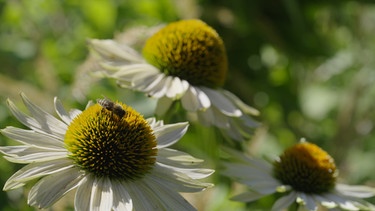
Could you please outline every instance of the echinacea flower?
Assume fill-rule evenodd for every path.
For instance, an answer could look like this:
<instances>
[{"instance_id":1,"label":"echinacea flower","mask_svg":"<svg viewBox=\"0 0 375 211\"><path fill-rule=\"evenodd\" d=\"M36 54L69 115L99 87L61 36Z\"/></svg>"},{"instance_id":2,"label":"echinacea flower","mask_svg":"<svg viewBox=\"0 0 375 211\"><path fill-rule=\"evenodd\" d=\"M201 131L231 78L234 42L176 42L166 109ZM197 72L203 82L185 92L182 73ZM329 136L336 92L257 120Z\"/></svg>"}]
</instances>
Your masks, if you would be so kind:
<instances>
[{"instance_id":1,"label":"echinacea flower","mask_svg":"<svg viewBox=\"0 0 375 211\"><path fill-rule=\"evenodd\" d=\"M180 123L164 125L162 121L157 121L153 118L146 119L130 107L124 104L103 99L81 111L77 110L65 111L60 101L55 98L54 103L56 111L61 120L57 119L34 104L23 94L21 94L24 103L32 116L22 113L10 100L6 101L12 113L19 121L31 130L28 130L9 126L1 130L2 134L22 144L18 146L2 146L0 150L10 162L27 164L8 179L4 187L5 191L18 188L35 179L39 179L31 189L28 196L28 204L41 208L49 207L71 190L76 189L74 204L76 211L98 210L102 211L119 210L194 210L193 206L182 197L178 192L194 192L201 191L213 185L207 183L203 183L196 180L209 176L213 171L208 169L198 168L201 161L185 153L167 148L178 141L186 132L189 123Z\"/></svg>"},{"instance_id":2,"label":"echinacea flower","mask_svg":"<svg viewBox=\"0 0 375 211\"><path fill-rule=\"evenodd\" d=\"M243 193L233 198L235 200L245 202L251 202L259 199L267 195L278 192L284 195L273 204L272 211L279 211L287 208L294 203L301 207L310 211L315 211L321 206L329 209L334 208L340 208L346 210L375 210L375 206L361 199L375 196L375 189L367 186L351 186L337 183L338 171L331 156L314 144L303 141L285 150L281 156L272 163L259 159L247 157L233 150L225 149L237 161L225 163L225 175L249 187L251 191Z\"/></svg>"},{"instance_id":3,"label":"echinacea flower","mask_svg":"<svg viewBox=\"0 0 375 211\"><path fill-rule=\"evenodd\" d=\"M232 93L222 88L224 84L228 70L227 57L223 41L215 30L202 21L193 19L194 20L183 20L170 23L151 36L146 42L142 51L143 56L129 46L123 45L113 40L101 40L93 39L89 41L91 49L99 55L104 74L102 76L116 79L120 86L143 92L152 97L158 99L156 114L163 115L171 110L172 106L179 102L185 110L196 117L200 123L208 126L213 125L218 127L235 140L245 140L249 138L257 124L251 117L259 112L247 105Z\"/></svg>"}]
</instances>

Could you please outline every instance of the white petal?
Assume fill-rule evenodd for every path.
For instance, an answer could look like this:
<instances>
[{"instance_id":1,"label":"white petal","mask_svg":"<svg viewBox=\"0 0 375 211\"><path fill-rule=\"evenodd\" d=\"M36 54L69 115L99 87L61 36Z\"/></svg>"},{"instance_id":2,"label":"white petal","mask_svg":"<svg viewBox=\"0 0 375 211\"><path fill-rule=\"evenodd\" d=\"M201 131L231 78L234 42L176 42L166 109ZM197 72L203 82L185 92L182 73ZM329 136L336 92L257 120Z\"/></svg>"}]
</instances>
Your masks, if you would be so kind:
<instances>
[{"instance_id":1,"label":"white petal","mask_svg":"<svg viewBox=\"0 0 375 211\"><path fill-rule=\"evenodd\" d=\"M168 85L172 79L172 77L168 76L167 77L163 76L161 80L162 81L160 81L152 86L152 87L150 86L149 88L142 90L146 92L147 92L148 95L155 98L160 98L164 96L165 96L166 93L168 88Z\"/></svg>"},{"instance_id":2,"label":"white petal","mask_svg":"<svg viewBox=\"0 0 375 211\"><path fill-rule=\"evenodd\" d=\"M124 60L125 63L127 61L132 62L142 62L143 60L141 56L133 49L127 46L123 45L120 44L112 40L108 40L91 39L89 42L90 47L98 53L105 59L110 60Z\"/></svg>"},{"instance_id":3,"label":"white petal","mask_svg":"<svg viewBox=\"0 0 375 211\"><path fill-rule=\"evenodd\" d=\"M64 136L67 129L67 125L53 116L46 112L38 106L37 106L30 101L22 92L21 96L24 102L24 103L32 115L39 124L41 129L46 132L49 133L56 134L54 133L60 134Z\"/></svg>"},{"instance_id":4,"label":"white petal","mask_svg":"<svg viewBox=\"0 0 375 211\"><path fill-rule=\"evenodd\" d=\"M197 165L203 162L203 160L195 158L188 154L180 151L167 148L159 148L158 151L157 162L159 162L167 165L179 167L184 167Z\"/></svg>"},{"instance_id":5,"label":"white petal","mask_svg":"<svg viewBox=\"0 0 375 211\"><path fill-rule=\"evenodd\" d=\"M206 94L198 88L197 87L189 86L184 95L182 96L181 101L182 104L184 108L188 111L194 111L203 110L211 106L211 104L210 100Z\"/></svg>"},{"instance_id":6,"label":"white petal","mask_svg":"<svg viewBox=\"0 0 375 211\"><path fill-rule=\"evenodd\" d=\"M243 102L236 96L230 92L226 90L221 90L221 93L225 95L228 99L240 108L243 112L244 113L254 115L259 115L260 112L254 108L249 106Z\"/></svg>"},{"instance_id":7,"label":"white petal","mask_svg":"<svg viewBox=\"0 0 375 211\"><path fill-rule=\"evenodd\" d=\"M330 201L332 201L339 205L342 209L351 210L359 210L352 202L351 200L333 193L328 193L330 194L322 194L321 196L328 199Z\"/></svg>"},{"instance_id":8,"label":"white petal","mask_svg":"<svg viewBox=\"0 0 375 211\"><path fill-rule=\"evenodd\" d=\"M93 183L90 201L90 210L93 211L111 211L111 209L113 205L113 194L111 186L111 182L109 178L104 177L102 178L95 178Z\"/></svg>"},{"instance_id":9,"label":"white petal","mask_svg":"<svg viewBox=\"0 0 375 211\"><path fill-rule=\"evenodd\" d=\"M70 115L64 108L60 100L55 97L54 100L55 109L60 118L68 125L69 125L72 120Z\"/></svg>"},{"instance_id":10,"label":"white petal","mask_svg":"<svg viewBox=\"0 0 375 211\"><path fill-rule=\"evenodd\" d=\"M189 124L187 122L183 122L181 123L171 124L165 125L162 127L154 129L154 133L158 142L157 147L158 148L163 148L172 145L178 141L186 132Z\"/></svg>"},{"instance_id":11,"label":"white petal","mask_svg":"<svg viewBox=\"0 0 375 211\"><path fill-rule=\"evenodd\" d=\"M66 150L61 151L52 151L49 149L42 149L29 146L21 145L23 146L18 146L0 147L0 152L1 152L7 155L8 156L4 156L8 161L16 163L27 163L40 162L58 159L67 157L67 153Z\"/></svg>"},{"instance_id":12,"label":"white petal","mask_svg":"<svg viewBox=\"0 0 375 211\"><path fill-rule=\"evenodd\" d=\"M140 81L150 76L154 76L161 73L157 70L157 69L149 64L145 63L141 64L130 64L121 66L114 69L114 73L109 73L109 77L122 81L123 80L124 81L133 82L138 80ZM112 68L114 67L109 66L108 65L107 69ZM105 64L102 66L106 68Z\"/></svg>"},{"instance_id":13,"label":"white petal","mask_svg":"<svg viewBox=\"0 0 375 211\"><path fill-rule=\"evenodd\" d=\"M1 133L9 138L20 142L21 143L28 145L34 145L41 148L45 148L53 150L60 150L65 149L64 146L63 140L61 140L55 137L48 135L44 133L38 133L32 130L28 130L12 127L5 127L7 128L1 130Z\"/></svg>"},{"instance_id":14,"label":"white petal","mask_svg":"<svg viewBox=\"0 0 375 211\"><path fill-rule=\"evenodd\" d=\"M76 192L74 203L75 210L78 211L89 211L90 209L90 201L92 190L94 179L91 175L87 175L85 178L78 187L77 191Z\"/></svg>"},{"instance_id":15,"label":"white petal","mask_svg":"<svg viewBox=\"0 0 375 211\"><path fill-rule=\"evenodd\" d=\"M231 200L239 201L244 202L251 202L259 199L265 196L266 195L256 192L252 192L248 191L250 192L245 192L236 196L232 197Z\"/></svg>"},{"instance_id":16,"label":"white petal","mask_svg":"<svg viewBox=\"0 0 375 211\"><path fill-rule=\"evenodd\" d=\"M295 202L296 198L297 197L295 192L293 190L291 193L286 196L284 196L277 200L274 204L272 208L272 211L279 211L284 209L288 207L294 202Z\"/></svg>"},{"instance_id":17,"label":"white petal","mask_svg":"<svg viewBox=\"0 0 375 211\"><path fill-rule=\"evenodd\" d=\"M136 180L136 181L124 183L123 184L133 200L133 204L134 210L149 211L160 210L164 210L163 205L159 202L158 197L154 195L152 191L149 190L149 188L145 187L143 180Z\"/></svg>"},{"instance_id":18,"label":"white petal","mask_svg":"<svg viewBox=\"0 0 375 211\"><path fill-rule=\"evenodd\" d=\"M28 202L31 206L36 206L39 208L45 208L50 206L53 204L68 192L75 188L79 184L83 176L76 168L72 168L55 174L53 174L42 179L36 184L32 188L29 193Z\"/></svg>"},{"instance_id":19,"label":"white petal","mask_svg":"<svg viewBox=\"0 0 375 211\"><path fill-rule=\"evenodd\" d=\"M213 186L211 183L204 183L194 179L183 173L175 171L171 168L169 169L157 164L154 168L152 174L148 175L148 179L150 179L158 183L163 184L173 189L178 192L197 192ZM211 172L207 172L209 173L204 176L209 176Z\"/></svg>"},{"instance_id":20,"label":"white petal","mask_svg":"<svg viewBox=\"0 0 375 211\"><path fill-rule=\"evenodd\" d=\"M133 209L133 204L131 196L129 194L126 189L122 184L123 183L118 183L114 181L112 181L113 201L113 207L112 207L114 211L132 211Z\"/></svg>"},{"instance_id":21,"label":"white petal","mask_svg":"<svg viewBox=\"0 0 375 211\"><path fill-rule=\"evenodd\" d=\"M151 91L162 82L165 77L165 75L160 73L150 73L149 72L142 74L138 73L134 78L134 79L130 81L130 87L136 90L147 93Z\"/></svg>"},{"instance_id":22,"label":"white petal","mask_svg":"<svg viewBox=\"0 0 375 211\"><path fill-rule=\"evenodd\" d=\"M15 189L22 186L27 182L33 179L41 177L47 175L59 172L73 167L72 162L70 159L64 158L65 159L61 159L44 162L36 163L32 163L22 168L10 177L5 184L3 189L6 190Z\"/></svg>"},{"instance_id":23,"label":"white petal","mask_svg":"<svg viewBox=\"0 0 375 211\"><path fill-rule=\"evenodd\" d=\"M301 192L302 193L298 193L298 197L300 197L303 201L305 207L310 211L316 211L318 208L318 206L314 200L314 198L312 196Z\"/></svg>"},{"instance_id":24,"label":"white petal","mask_svg":"<svg viewBox=\"0 0 375 211\"><path fill-rule=\"evenodd\" d=\"M168 112L171 106L174 101L174 100L171 99L166 97L161 97L163 98L159 98L157 102L157 105L155 109L155 114L161 116L162 116Z\"/></svg>"},{"instance_id":25,"label":"white petal","mask_svg":"<svg viewBox=\"0 0 375 211\"><path fill-rule=\"evenodd\" d=\"M209 98L212 104L217 108L223 113L229 116L235 116L237 117L242 115L242 114L241 110L237 107L224 95L217 90L215 90L205 87L201 87L201 89Z\"/></svg>"},{"instance_id":26,"label":"white petal","mask_svg":"<svg viewBox=\"0 0 375 211\"><path fill-rule=\"evenodd\" d=\"M169 85L168 88L166 95L166 97L174 99L178 99L185 93L189 86L189 84L188 82L177 77L173 77L172 80Z\"/></svg>"},{"instance_id":27,"label":"white petal","mask_svg":"<svg viewBox=\"0 0 375 211\"><path fill-rule=\"evenodd\" d=\"M183 175L187 175L189 177L193 179L200 179L205 178L209 176L213 173L214 173L214 170L210 169L198 168L179 168L172 166L165 165L161 163L157 163L157 165L159 165L164 168L168 168L165 170L173 171L177 171L173 174L177 174L177 172L182 173Z\"/></svg>"},{"instance_id":28,"label":"white petal","mask_svg":"<svg viewBox=\"0 0 375 211\"><path fill-rule=\"evenodd\" d=\"M375 188L364 186L353 186L342 184L336 184L336 189L339 193L347 196L351 196L359 198L367 198L371 197L375 195Z\"/></svg>"},{"instance_id":29,"label":"white petal","mask_svg":"<svg viewBox=\"0 0 375 211\"><path fill-rule=\"evenodd\" d=\"M156 196L163 205L163 210L193 210L197 210L188 202L178 193L168 188L168 186L161 186L160 184L151 182L150 180L145 179L144 182L147 187L152 193L152 194Z\"/></svg>"}]
</instances>

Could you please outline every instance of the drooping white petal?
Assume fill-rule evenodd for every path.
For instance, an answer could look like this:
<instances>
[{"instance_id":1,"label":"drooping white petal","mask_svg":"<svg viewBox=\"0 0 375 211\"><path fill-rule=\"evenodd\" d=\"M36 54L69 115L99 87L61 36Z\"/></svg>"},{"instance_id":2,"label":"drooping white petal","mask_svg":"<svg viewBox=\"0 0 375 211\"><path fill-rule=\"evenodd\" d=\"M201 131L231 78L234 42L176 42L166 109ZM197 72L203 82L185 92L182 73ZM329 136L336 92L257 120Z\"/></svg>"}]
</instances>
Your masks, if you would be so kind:
<instances>
[{"instance_id":1,"label":"drooping white petal","mask_svg":"<svg viewBox=\"0 0 375 211\"><path fill-rule=\"evenodd\" d=\"M150 86L143 90L141 90L145 92L150 96L156 98L160 98L164 96L165 96L166 92L167 92L168 86L167 86L170 82L172 79L173 78L169 76L165 77L165 76L161 74L159 74L163 76L160 81L159 81L156 83L152 83L153 86L152 87Z\"/></svg>"},{"instance_id":2,"label":"drooping white petal","mask_svg":"<svg viewBox=\"0 0 375 211\"><path fill-rule=\"evenodd\" d=\"M113 196L112 185L110 179L106 177L101 177L103 178L95 178L93 183L90 201L90 210L93 211L111 211L113 204Z\"/></svg>"},{"instance_id":3,"label":"drooping white petal","mask_svg":"<svg viewBox=\"0 0 375 211\"><path fill-rule=\"evenodd\" d=\"M172 169L165 168L165 167L158 164L153 168L153 173L147 176L147 177L155 182L162 184L169 187L173 189L177 192L194 192L201 191L209 187L210 187L214 186L210 183L205 183L195 180L190 177L190 175L183 174ZM209 176L212 172L208 172L205 176Z\"/></svg>"},{"instance_id":4,"label":"drooping white petal","mask_svg":"<svg viewBox=\"0 0 375 211\"><path fill-rule=\"evenodd\" d=\"M241 110L237 107L224 95L218 91L205 87L200 87L200 88L209 98L212 104L213 105L217 108L223 113L229 116L234 116L238 117L242 115L242 114Z\"/></svg>"},{"instance_id":5,"label":"drooping white petal","mask_svg":"<svg viewBox=\"0 0 375 211\"><path fill-rule=\"evenodd\" d=\"M149 180L145 179L144 182L145 183L144 187L147 187L151 191L153 195L157 196L159 201L163 204L163 210L186 210L186 211L190 210L195 211L193 210L197 210L179 194L177 192L177 194L167 186L163 186L157 183L155 183Z\"/></svg>"},{"instance_id":6,"label":"drooping white petal","mask_svg":"<svg viewBox=\"0 0 375 211\"><path fill-rule=\"evenodd\" d=\"M275 202L271 210L274 211L279 211L284 209L288 207L294 202L296 201L296 196L297 198L296 192L293 191L287 195L280 198Z\"/></svg>"},{"instance_id":7,"label":"drooping white petal","mask_svg":"<svg viewBox=\"0 0 375 211\"><path fill-rule=\"evenodd\" d=\"M45 111L38 106L34 104L22 93L21 92L21 96L24 102L24 103L32 115L39 124L41 129L46 132L48 133L57 134L64 136L67 129L67 125L61 121L57 119L56 118Z\"/></svg>"},{"instance_id":8,"label":"drooping white petal","mask_svg":"<svg viewBox=\"0 0 375 211\"><path fill-rule=\"evenodd\" d=\"M210 169L198 168L178 168L173 166L169 166L161 163L156 163L155 166L158 165L159 165L167 170L171 171L175 171L175 175L178 172L182 174L180 175L186 175L191 178L194 179L200 179L205 178L214 173L214 170Z\"/></svg>"},{"instance_id":9,"label":"drooping white petal","mask_svg":"<svg viewBox=\"0 0 375 211\"><path fill-rule=\"evenodd\" d=\"M358 207L355 206L350 199L344 197L333 193L328 193L326 194L322 194L323 197L328 199L329 200L334 202L343 209L350 210L359 210Z\"/></svg>"},{"instance_id":10,"label":"drooping white petal","mask_svg":"<svg viewBox=\"0 0 375 211\"><path fill-rule=\"evenodd\" d=\"M246 104L242 101L236 96L232 93L226 90L222 89L219 91L224 95L232 102L237 106L238 106L240 110L247 114L254 115L259 115L260 112L254 108Z\"/></svg>"},{"instance_id":11,"label":"drooping white petal","mask_svg":"<svg viewBox=\"0 0 375 211\"><path fill-rule=\"evenodd\" d=\"M70 115L64 108L60 100L56 97L54 99L54 104L56 112L63 121L68 125L69 125L72 120Z\"/></svg>"},{"instance_id":12,"label":"drooping white petal","mask_svg":"<svg viewBox=\"0 0 375 211\"><path fill-rule=\"evenodd\" d=\"M166 93L166 97L174 99L178 99L185 93L189 86L189 84L188 82L177 77L172 77L172 80L171 80Z\"/></svg>"},{"instance_id":13,"label":"drooping white petal","mask_svg":"<svg viewBox=\"0 0 375 211\"><path fill-rule=\"evenodd\" d=\"M72 168L48 176L43 178L36 184L32 188L29 193L28 199L28 203L32 206L36 206L40 208L45 208L50 206L53 204L68 192L77 187L82 179L83 175L76 168Z\"/></svg>"},{"instance_id":14,"label":"drooping white petal","mask_svg":"<svg viewBox=\"0 0 375 211\"><path fill-rule=\"evenodd\" d=\"M161 210L166 210L164 209L163 209L163 205L159 202L158 197L154 195L152 191L150 191L148 187L144 184L143 180L137 180L133 182L123 182L123 184L126 189L130 195L133 201L133 204L134 210L142 210L146 211Z\"/></svg>"},{"instance_id":15,"label":"drooping white petal","mask_svg":"<svg viewBox=\"0 0 375 211\"><path fill-rule=\"evenodd\" d=\"M1 133L6 136L21 143L28 145L33 145L41 148L45 148L53 150L65 150L63 140L57 138L44 133L37 133L36 131L17 128L9 126L4 129L1 130Z\"/></svg>"},{"instance_id":16,"label":"drooping white petal","mask_svg":"<svg viewBox=\"0 0 375 211\"><path fill-rule=\"evenodd\" d=\"M203 162L203 160L195 158L188 154L177 150L166 148L159 148L158 151L157 162L159 162L168 165L178 167L185 167L197 165Z\"/></svg>"},{"instance_id":17,"label":"drooping white petal","mask_svg":"<svg viewBox=\"0 0 375 211\"><path fill-rule=\"evenodd\" d=\"M184 95L182 96L181 101L182 105L187 111L191 111L196 112L194 111L204 110L212 105L209 98L208 97L202 90L198 88L193 86L189 86Z\"/></svg>"},{"instance_id":18,"label":"drooping white petal","mask_svg":"<svg viewBox=\"0 0 375 211\"><path fill-rule=\"evenodd\" d=\"M157 147L158 148L162 148L167 147L174 144L175 143L186 133L188 126L188 122L182 122L184 123L169 124L159 128L154 129L154 133L158 142Z\"/></svg>"},{"instance_id":19,"label":"drooping white petal","mask_svg":"<svg viewBox=\"0 0 375 211\"><path fill-rule=\"evenodd\" d=\"M116 61L120 60L124 60L124 62L128 61L129 62L143 62L141 55L140 55L133 49L125 45L121 45L113 40L109 40L90 39L89 42L90 47L94 49L103 58L111 61L112 60Z\"/></svg>"},{"instance_id":20,"label":"drooping white petal","mask_svg":"<svg viewBox=\"0 0 375 211\"><path fill-rule=\"evenodd\" d=\"M4 153L5 154L4 158L11 162L18 163L27 163L40 162L53 160L67 157L67 152L63 150L57 151L58 150L44 149L38 148L26 145L22 145L20 146L16 146L0 147L0 152Z\"/></svg>"},{"instance_id":21,"label":"drooping white petal","mask_svg":"<svg viewBox=\"0 0 375 211\"><path fill-rule=\"evenodd\" d=\"M375 188L364 186L354 186L342 184L336 184L336 186L335 188L338 192L339 193L343 195L361 198L367 198L371 197L375 195Z\"/></svg>"},{"instance_id":22,"label":"drooping white petal","mask_svg":"<svg viewBox=\"0 0 375 211\"><path fill-rule=\"evenodd\" d=\"M60 159L43 162L35 163L28 164L28 165L22 168L10 177L5 184L3 190L9 190L18 188L22 186L27 182L33 179L59 172L73 167L72 162L71 160L67 158L62 158L64 159Z\"/></svg>"},{"instance_id":23,"label":"drooping white petal","mask_svg":"<svg viewBox=\"0 0 375 211\"><path fill-rule=\"evenodd\" d=\"M301 192L299 192L298 195L298 197L302 199L304 206L310 211L314 211L318 210L318 206L316 202L315 203L314 199L311 195Z\"/></svg>"},{"instance_id":24,"label":"drooping white petal","mask_svg":"<svg viewBox=\"0 0 375 211\"><path fill-rule=\"evenodd\" d=\"M233 200L243 202L250 202L255 201L265 196L266 195L257 192L253 192L247 191L249 192L245 192L241 194L235 196L230 199Z\"/></svg>"},{"instance_id":25,"label":"drooping white petal","mask_svg":"<svg viewBox=\"0 0 375 211\"><path fill-rule=\"evenodd\" d=\"M174 101L174 100L171 99L166 97L163 97L158 99L157 104L155 110L155 114L161 116L162 116L167 113L170 109L171 106Z\"/></svg>"},{"instance_id":26,"label":"drooping white petal","mask_svg":"<svg viewBox=\"0 0 375 211\"><path fill-rule=\"evenodd\" d=\"M94 179L91 175L87 175L84 180L83 179L80 185L79 185L75 195L74 206L76 211L89 211L90 209L90 201Z\"/></svg>"},{"instance_id":27,"label":"drooping white petal","mask_svg":"<svg viewBox=\"0 0 375 211\"><path fill-rule=\"evenodd\" d=\"M156 68L146 63L142 63L144 64L133 64L125 65L118 67L115 68L113 73L108 73L108 76L117 80L130 82L133 84L137 81L141 82L141 81L150 76L155 76L160 73L159 72ZM114 68L111 66L106 67L108 66L102 65L107 69Z\"/></svg>"},{"instance_id":28,"label":"drooping white petal","mask_svg":"<svg viewBox=\"0 0 375 211\"><path fill-rule=\"evenodd\" d=\"M110 181L112 182L113 200L113 207L112 207L114 211L132 211L133 209L133 201L131 197L122 183L114 181Z\"/></svg>"}]
</instances>

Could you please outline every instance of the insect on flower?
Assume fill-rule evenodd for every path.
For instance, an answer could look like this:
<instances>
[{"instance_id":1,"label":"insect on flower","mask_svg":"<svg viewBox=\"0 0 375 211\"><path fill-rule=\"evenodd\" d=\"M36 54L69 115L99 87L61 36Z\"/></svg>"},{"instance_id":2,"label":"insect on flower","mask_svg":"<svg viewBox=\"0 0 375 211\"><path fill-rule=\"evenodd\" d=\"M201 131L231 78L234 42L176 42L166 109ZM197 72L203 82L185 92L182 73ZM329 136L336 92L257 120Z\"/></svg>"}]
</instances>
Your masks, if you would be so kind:
<instances>
[{"instance_id":1,"label":"insect on flower","mask_svg":"<svg viewBox=\"0 0 375 211\"><path fill-rule=\"evenodd\" d=\"M104 108L112 112L116 115L121 118L127 113L125 112L127 111L123 110L122 106L106 98L107 99L98 99L97 102L100 105Z\"/></svg>"}]
</instances>

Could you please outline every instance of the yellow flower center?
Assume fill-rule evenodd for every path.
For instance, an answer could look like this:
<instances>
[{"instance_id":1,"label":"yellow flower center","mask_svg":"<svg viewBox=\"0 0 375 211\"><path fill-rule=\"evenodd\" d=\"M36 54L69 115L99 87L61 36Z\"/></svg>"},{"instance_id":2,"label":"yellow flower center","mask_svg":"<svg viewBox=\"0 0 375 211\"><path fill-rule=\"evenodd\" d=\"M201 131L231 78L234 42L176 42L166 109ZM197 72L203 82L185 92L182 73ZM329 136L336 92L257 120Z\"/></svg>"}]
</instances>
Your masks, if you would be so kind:
<instances>
[{"instance_id":1,"label":"yellow flower center","mask_svg":"<svg viewBox=\"0 0 375 211\"><path fill-rule=\"evenodd\" d=\"M283 183L292 186L294 190L295 190L307 193L314 193L316 194L328 192L335 186L336 179L338 175L334 161L332 157L316 145L306 142L302 142L284 151L279 160L274 162L274 176Z\"/></svg>"},{"instance_id":2,"label":"yellow flower center","mask_svg":"<svg viewBox=\"0 0 375 211\"><path fill-rule=\"evenodd\" d=\"M200 20L184 20L171 23L160 30L147 40L143 49L143 55L148 62L158 68L162 72L167 75L178 77L187 81L193 85L201 85L213 88L222 86L225 82L227 71L227 58L225 48L222 40L215 30Z\"/></svg>"},{"instance_id":3,"label":"yellow flower center","mask_svg":"<svg viewBox=\"0 0 375 211\"><path fill-rule=\"evenodd\" d=\"M142 177L151 170L156 160L157 151L156 146L156 139L151 128L143 117L130 107L120 103L116 103L106 100L100 100L98 103L85 110L72 121L67 130L64 141L69 152L69 156L78 167L99 177L108 177L123 180L133 180Z\"/></svg>"}]
</instances>

